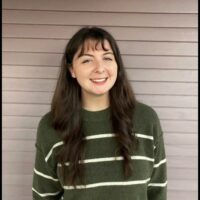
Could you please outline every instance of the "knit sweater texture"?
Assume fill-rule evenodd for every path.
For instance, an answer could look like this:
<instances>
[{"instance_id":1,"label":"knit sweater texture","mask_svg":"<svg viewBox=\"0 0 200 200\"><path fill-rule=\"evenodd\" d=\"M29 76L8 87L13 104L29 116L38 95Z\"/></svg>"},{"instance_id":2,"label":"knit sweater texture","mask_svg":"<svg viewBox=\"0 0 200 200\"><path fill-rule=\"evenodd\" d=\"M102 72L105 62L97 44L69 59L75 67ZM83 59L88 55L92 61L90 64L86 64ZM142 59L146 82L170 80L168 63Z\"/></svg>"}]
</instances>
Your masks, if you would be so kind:
<instances>
[{"instance_id":1,"label":"knit sweater texture","mask_svg":"<svg viewBox=\"0 0 200 200\"><path fill-rule=\"evenodd\" d=\"M118 145L116 140L116 136L112 131L110 119L110 108L93 112L82 109L84 129L86 144L85 148L84 159L81 164L85 165L85 185L78 184L76 189L72 186L64 184L61 176L59 172L60 165L56 160L55 155L62 146L63 142L51 125L52 119L50 111L42 117L39 123L37 131L35 164L33 178L32 194L34 200L58 200L62 199L67 200L167 200L167 184L166 161L163 133L158 116L152 108L142 103L137 102L134 114L133 121L134 126L133 131L138 141L138 147L131 157L131 161L133 166L133 172L131 176L125 180L123 175L123 158L118 150Z\"/></svg>"}]
</instances>

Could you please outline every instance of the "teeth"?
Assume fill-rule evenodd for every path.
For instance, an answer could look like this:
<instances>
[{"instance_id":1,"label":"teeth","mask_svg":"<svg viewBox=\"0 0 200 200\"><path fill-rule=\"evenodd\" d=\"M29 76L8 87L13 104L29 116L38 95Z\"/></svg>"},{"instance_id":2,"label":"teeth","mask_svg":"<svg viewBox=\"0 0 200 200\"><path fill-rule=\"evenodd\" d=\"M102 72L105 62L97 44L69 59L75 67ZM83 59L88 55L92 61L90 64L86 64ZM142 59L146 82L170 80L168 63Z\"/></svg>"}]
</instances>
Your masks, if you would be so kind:
<instances>
[{"instance_id":1,"label":"teeth","mask_svg":"<svg viewBox=\"0 0 200 200\"><path fill-rule=\"evenodd\" d=\"M94 79L91 81L96 82L102 82L106 80L106 78L102 78L104 79Z\"/></svg>"}]
</instances>

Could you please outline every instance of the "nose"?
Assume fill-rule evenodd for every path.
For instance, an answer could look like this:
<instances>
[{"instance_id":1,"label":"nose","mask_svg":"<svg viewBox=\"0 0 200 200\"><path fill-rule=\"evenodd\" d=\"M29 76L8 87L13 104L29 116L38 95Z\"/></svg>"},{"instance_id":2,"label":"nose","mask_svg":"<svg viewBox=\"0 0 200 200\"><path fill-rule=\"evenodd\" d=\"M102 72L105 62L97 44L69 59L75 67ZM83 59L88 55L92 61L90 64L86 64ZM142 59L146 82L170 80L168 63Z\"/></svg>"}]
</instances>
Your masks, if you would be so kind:
<instances>
[{"instance_id":1,"label":"nose","mask_svg":"<svg viewBox=\"0 0 200 200\"><path fill-rule=\"evenodd\" d=\"M103 63L99 61L96 61L96 65L95 70L96 73L103 73L105 70Z\"/></svg>"}]
</instances>

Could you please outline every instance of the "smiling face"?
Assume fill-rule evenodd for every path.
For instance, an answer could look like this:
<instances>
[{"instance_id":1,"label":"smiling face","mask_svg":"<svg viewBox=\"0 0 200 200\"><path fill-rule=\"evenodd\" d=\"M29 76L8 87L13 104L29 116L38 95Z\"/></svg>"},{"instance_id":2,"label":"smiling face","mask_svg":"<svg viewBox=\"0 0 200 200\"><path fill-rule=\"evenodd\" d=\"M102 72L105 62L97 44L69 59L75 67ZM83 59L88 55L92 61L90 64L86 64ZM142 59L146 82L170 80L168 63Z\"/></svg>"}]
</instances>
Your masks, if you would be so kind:
<instances>
[{"instance_id":1,"label":"smiling face","mask_svg":"<svg viewBox=\"0 0 200 200\"><path fill-rule=\"evenodd\" d=\"M103 96L108 98L109 94L109 91L113 86L117 78L117 64L113 52L109 43L107 40L104 40L104 48L102 48L101 42L97 43L97 41L91 40L86 41L83 54L80 55L81 49L78 50L73 59L72 66L70 70L72 77L76 78L82 90L82 94L83 98L88 98L92 96Z\"/></svg>"}]
</instances>

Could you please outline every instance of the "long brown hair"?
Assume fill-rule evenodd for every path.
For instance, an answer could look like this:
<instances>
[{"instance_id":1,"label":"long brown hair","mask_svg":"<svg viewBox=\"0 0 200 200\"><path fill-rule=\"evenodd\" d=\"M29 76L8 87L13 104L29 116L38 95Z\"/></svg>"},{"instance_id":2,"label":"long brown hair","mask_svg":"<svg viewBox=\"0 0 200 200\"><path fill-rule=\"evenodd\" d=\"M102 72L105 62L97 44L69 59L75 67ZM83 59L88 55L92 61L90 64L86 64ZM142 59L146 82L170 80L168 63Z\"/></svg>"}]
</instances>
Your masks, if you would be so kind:
<instances>
[{"instance_id":1,"label":"long brown hair","mask_svg":"<svg viewBox=\"0 0 200 200\"><path fill-rule=\"evenodd\" d=\"M113 132L119 137L116 137L119 146L120 152L124 159L123 162L124 178L128 178L132 172L131 155L136 145L136 140L133 131L133 115L135 104L135 97L131 87L128 81L118 46L115 40L110 33L101 28L95 27L83 27L76 33L73 36L69 41L66 47L62 60L60 73L51 106L51 110L53 118L53 126L64 142L57 157L58 161L62 165L61 170L62 176L65 184L76 186L77 177L82 182L84 182L84 164L80 164L79 161L84 159L84 146L85 148L84 132L82 126L82 122L81 113L82 105L81 88L76 79L72 78L70 70L74 56L79 49L83 52L85 47L84 44L89 40L94 40L98 43L101 42L102 47L105 51L104 42L106 39L112 48L118 68L117 79L114 85L109 92L109 96L111 112L111 121ZM67 161L69 165L66 169L65 164Z\"/></svg>"}]
</instances>

